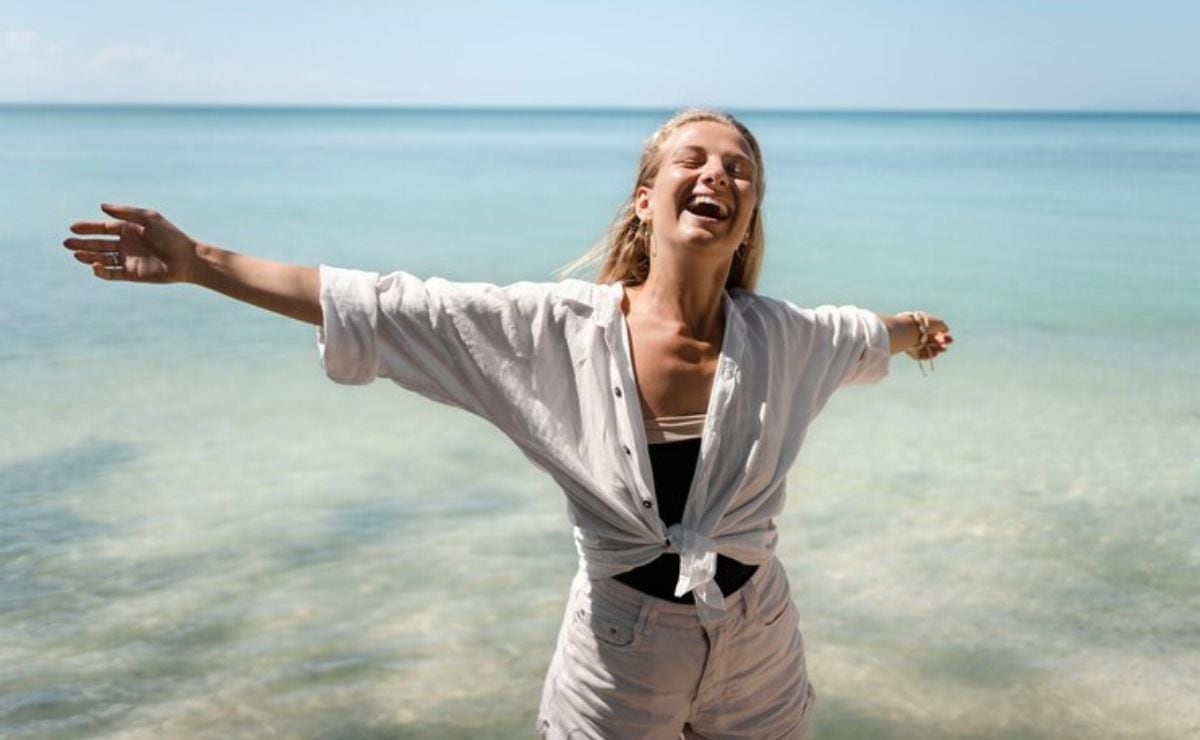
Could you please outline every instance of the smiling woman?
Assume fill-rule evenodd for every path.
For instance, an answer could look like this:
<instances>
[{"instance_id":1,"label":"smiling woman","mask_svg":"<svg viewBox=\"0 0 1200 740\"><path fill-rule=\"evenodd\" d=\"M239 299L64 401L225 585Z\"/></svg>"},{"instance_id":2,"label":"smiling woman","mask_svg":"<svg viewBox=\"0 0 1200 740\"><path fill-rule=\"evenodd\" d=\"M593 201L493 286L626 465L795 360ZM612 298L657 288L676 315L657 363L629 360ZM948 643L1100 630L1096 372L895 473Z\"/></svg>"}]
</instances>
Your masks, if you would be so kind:
<instances>
[{"instance_id":1,"label":"smiling woman","mask_svg":"<svg viewBox=\"0 0 1200 740\"><path fill-rule=\"evenodd\" d=\"M316 326L324 371L334 382L360 384L382 377L436 401L464 409L492 423L559 484L567 500L580 561L544 687L538 721L543 737L793 738L805 735L814 694L806 672L804 644L785 572L774 554L787 477L810 424L834 392L846 384L880 381L897 351L932 359L952 342L944 322L921 313L886 318L853 306L801 307L753 293L764 249L761 207L765 190L761 152L751 133L729 115L692 110L667 122L646 144L632 191L606 238L583 261L604 259L599 279L495 285L280 264L237 254L193 239L154 211L126 206L102 206L116 220L76 222L65 245L101 279L151 283L192 282Z\"/></svg>"},{"instance_id":2,"label":"smiling woman","mask_svg":"<svg viewBox=\"0 0 1200 740\"><path fill-rule=\"evenodd\" d=\"M722 213L707 212L700 203L713 197L713 193L700 191L684 195L685 202L675 204L675 209L686 208L699 220L714 216L726 221L736 205L742 206L740 216L750 219L748 227L743 221L739 231L735 223L727 230L743 235L725 280L730 287L753 290L756 286L765 244L761 207L766 191L764 167L758 143L748 129L733 117L716 111L690 110L676 116L659 128L644 144L633 190L606 237L579 260L568 266L564 272L570 274L594 262L605 261L597 281L643 282L649 273L652 248L652 215L636 201L648 193L665 162L684 173L701 169L715 156L740 186L737 193L729 193L725 200L738 195L737 205L713 199ZM721 152L708 153L698 140L705 133L717 137ZM668 152L666 146L676 132L683 132L680 140L670 141L672 150ZM745 186L752 185L752 196L746 197Z\"/></svg>"}]
</instances>

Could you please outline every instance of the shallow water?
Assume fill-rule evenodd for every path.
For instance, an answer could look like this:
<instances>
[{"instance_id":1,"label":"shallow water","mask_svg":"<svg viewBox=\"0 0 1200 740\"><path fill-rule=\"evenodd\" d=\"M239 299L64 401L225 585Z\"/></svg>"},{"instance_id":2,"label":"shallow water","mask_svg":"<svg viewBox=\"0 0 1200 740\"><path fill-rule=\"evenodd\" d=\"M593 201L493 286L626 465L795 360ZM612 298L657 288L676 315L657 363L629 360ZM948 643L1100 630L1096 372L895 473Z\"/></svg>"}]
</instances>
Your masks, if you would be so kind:
<instances>
[{"instance_id":1,"label":"shallow water","mask_svg":"<svg viewBox=\"0 0 1200 740\"><path fill-rule=\"evenodd\" d=\"M380 384L364 388L337 387L320 374L313 331L188 287L154 288L96 282L59 247L68 222L93 215L100 200L151 205L200 238L270 258L492 281L546 279L600 235L629 185L640 142L665 115L632 113L16 108L0 109L0 196L14 207L0 223L0 250L7 263L0 300L0 735L7 737L528 737L575 559L560 493L502 437L478 420ZM883 385L842 390L815 425L791 479L779 553L792 579L819 699L813 737L1184 737L1200 733L1200 549L1195 522L1200 511L1200 328L1200 116L747 114L767 153L769 251L761 291L805 304L854 303L887 313L921 306L948 319L958 341L927 378L901 355Z\"/></svg>"}]
</instances>

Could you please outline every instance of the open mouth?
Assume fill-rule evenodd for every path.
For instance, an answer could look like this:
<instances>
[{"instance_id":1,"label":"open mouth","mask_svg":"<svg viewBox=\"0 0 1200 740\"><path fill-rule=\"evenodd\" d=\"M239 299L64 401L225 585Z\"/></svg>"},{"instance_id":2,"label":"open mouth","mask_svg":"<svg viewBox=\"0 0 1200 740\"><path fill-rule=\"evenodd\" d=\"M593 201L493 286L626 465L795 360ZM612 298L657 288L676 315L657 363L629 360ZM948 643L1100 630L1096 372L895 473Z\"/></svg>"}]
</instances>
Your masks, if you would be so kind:
<instances>
[{"instance_id":1,"label":"open mouth","mask_svg":"<svg viewBox=\"0 0 1200 740\"><path fill-rule=\"evenodd\" d=\"M685 211L698 218L705 220L717 222L724 221L730 217L732 210L729 206L710 196L704 195L694 195L685 203Z\"/></svg>"}]
</instances>

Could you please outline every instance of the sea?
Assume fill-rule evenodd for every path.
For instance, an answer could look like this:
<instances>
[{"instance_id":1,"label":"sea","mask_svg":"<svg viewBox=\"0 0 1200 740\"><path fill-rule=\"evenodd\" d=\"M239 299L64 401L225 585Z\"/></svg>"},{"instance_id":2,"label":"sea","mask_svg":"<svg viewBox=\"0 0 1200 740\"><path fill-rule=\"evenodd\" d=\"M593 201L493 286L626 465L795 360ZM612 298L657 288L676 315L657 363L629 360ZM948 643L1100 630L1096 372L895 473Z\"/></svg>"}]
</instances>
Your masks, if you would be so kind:
<instances>
[{"instance_id":1,"label":"sea","mask_svg":"<svg viewBox=\"0 0 1200 740\"><path fill-rule=\"evenodd\" d=\"M101 201L152 207L197 239L268 259L497 283L550 279L601 237L630 191L641 144L673 111L7 105L0 109L0 738L528 738L577 560L561 491L492 426L386 383L341 387L323 376L313 328L187 285L149 286L99 281L62 246L70 222L101 218ZM956 341L927 373L900 353L882 384L842 388L815 422L791 475L777 554L789 572L817 697L811 738L1197 738L1200 727L1200 114L734 110L758 136L765 154L767 251L759 291L804 305L855 304L884 314L921 308L946 320Z\"/></svg>"}]
</instances>

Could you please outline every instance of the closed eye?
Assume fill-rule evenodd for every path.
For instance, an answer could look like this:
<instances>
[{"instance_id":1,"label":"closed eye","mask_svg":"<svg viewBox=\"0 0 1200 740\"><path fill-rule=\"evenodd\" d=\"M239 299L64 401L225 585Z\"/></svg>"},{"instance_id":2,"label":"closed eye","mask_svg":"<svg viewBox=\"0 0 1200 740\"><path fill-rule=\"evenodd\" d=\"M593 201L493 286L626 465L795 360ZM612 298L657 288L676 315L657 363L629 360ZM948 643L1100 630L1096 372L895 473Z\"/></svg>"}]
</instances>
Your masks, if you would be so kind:
<instances>
[{"instance_id":1,"label":"closed eye","mask_svg":"<svg viewBox=\"0 0 1200 740\"><path fill-rule=\"evenodd\" d=\"M697 147L691 146L686 146L677 151L675 159L676 163L690 167L699 167L703 166L707 158L706 153Z\"/></svg>"},{"instance_id":2,"label":"closed eye","mask_svg":"<svg viewBox=\"0 0 1200 740\"><path fill-rule=\"evenodd\" d=\"M726 164L727 169L736 176L741 177L749 177L753 171L753 167L746 161L741 159L736 159Z\"/></svg>"}]
</instances>

